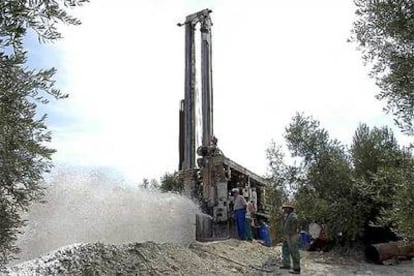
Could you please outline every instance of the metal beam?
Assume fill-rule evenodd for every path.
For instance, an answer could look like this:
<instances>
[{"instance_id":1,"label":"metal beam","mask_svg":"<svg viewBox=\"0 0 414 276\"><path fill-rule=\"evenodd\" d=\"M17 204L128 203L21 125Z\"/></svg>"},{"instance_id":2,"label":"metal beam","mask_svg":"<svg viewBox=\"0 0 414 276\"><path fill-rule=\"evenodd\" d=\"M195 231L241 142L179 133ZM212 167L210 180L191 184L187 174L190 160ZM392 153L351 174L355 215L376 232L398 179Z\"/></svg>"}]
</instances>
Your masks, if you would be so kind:
<instances>
[{"instance_id":1,"label":"metal beam","mask_svg":"<svg viewBox=\"0 0 414 276\"><path fill-rule=\"evenodd\" d=\"M209 16L209 15L212 11L213 10L205 9L187 16L185 22L183 23L179 23L176 25L181 26L182 26L186 24L190 24L194 25L198 23L203 17Z\"/></svg>"},{"instance_id":2,"label":"metal beam","mask_svg":"<svg viewBox=\"0 0 414 276\"><path fill-rule=\"evenodd\" d=\"M212 87L212 75L211 56L212 52L211 41L211 20L207 13L207 16L205 16L200 20L201 26L200 30L201 32L201 64L202 86L202 126L203 130L202 145L207 147L211 145L211 140L213 136L213 118Z\"/></svg>"},{"instance_id":3,"label":"metal beam","mask_svg":"<svg viewBox=\"0 0 414 276\"><path fill-rule=\"evenodd\" d=\"M184 158L184 150L185 146L184 135L184 126L185 122L184 117L184 100L181 100L180 102L179 117L179 163L178 170L182 170L183 166Z\"/></svg>"},{"instance_id":4,"label":"metal beam","mask_svg":"<svg viewBox=\"0 0 414 276\"><path fill-rule=\"evenodd\" d=\"M185 88L184 111L184 160L183 169L191 169L195 168L195 55L194 32L194 25L190 23L185 25Z\"/></svg>"},{"instance_id":5,"label":"metal beam","mask_svg":"<svg viewBox=\"0 0 414 276\"><path fill-rule=\"evenodd\" d=\"M268 182L262 177L256 174L232 160L224 156L223 157L223 164L229 166L230 168L240 172L241 173L250 177L250 179L255 181L256 182L261 186L265 186Z\"/></svg>"}]
</instances>

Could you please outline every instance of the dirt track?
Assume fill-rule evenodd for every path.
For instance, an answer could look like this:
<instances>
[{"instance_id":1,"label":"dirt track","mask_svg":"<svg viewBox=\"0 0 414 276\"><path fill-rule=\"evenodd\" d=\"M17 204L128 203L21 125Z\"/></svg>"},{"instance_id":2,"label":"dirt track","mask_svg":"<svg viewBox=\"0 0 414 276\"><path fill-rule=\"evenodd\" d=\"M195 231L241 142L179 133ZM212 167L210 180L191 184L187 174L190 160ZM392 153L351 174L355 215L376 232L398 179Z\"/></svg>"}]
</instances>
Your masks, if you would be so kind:
<instances>
[{"instance_id":1,"label":"dirt track","mask_svg":"<svg viewBox=\"0 0 414 276\"><path fill-rule=\"evenodd\" d=\"M279 270L280 260L280 246L268 248L257 243L245 242L234 240L225 241L206 243L193 243L189 248L169 243L163 244L157 244L152 242L134 243L123 245L105 245L100 243L71 245L52 252L45 256L9 268L10 275L98 275L233 275L292 275L284 270ZM404 261L397 265L391 266L368 264L363 260L339 257L334 257L331 253L301 252L302 275L413 275L414 267L414 261Z\"/></svg>"},{"instance_id":2,"label":"dirt track","mask_svg":"<svg viewBox=\"0 0 414 276\"><path fill-rule=\"evenodd\" d=\"M350 258L338 257L333 257L331 253L305 252L301 251L302 275L322 276L351 275L368 276L385 275L389 276L394 275L414 275L414 261L402 261L398 264L392 265L381 265L366 263L363 257L359 260ZM278 275L292 275L285 271L284 271Z\"/></svg>"}]
</instances>

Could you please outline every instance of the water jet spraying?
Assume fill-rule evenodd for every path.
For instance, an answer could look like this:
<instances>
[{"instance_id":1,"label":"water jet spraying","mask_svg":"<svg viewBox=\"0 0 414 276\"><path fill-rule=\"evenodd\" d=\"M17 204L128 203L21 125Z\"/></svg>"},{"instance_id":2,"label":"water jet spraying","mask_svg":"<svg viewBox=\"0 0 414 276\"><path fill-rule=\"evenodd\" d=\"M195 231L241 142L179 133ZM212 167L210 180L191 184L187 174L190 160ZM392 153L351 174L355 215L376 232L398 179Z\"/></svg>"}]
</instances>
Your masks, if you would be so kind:
<instances>
[{"instance_id":1,"label":"water jet spraying","mask_svg":"<svg viewBox=\"0 0 414 276\"><path fill-rule=\"evenodd\" d=\"M36 257L63 246L78 243L85 243L102 242L108 244L120 244L134 242L152 241L159 242L172 242L187 246L194 240L195 232L195 215L198 211L197 206L188 199L175 194L150 191L123 184L121 180L108 176L105 172L93 173L89 171L83 172L77 170L57 170L49 178L44 199L46 203L37 203L32 206L26 218L28 222L16 245L21 248L21 252L17 257L22 261Z\"/></svg>"}]
</instances>

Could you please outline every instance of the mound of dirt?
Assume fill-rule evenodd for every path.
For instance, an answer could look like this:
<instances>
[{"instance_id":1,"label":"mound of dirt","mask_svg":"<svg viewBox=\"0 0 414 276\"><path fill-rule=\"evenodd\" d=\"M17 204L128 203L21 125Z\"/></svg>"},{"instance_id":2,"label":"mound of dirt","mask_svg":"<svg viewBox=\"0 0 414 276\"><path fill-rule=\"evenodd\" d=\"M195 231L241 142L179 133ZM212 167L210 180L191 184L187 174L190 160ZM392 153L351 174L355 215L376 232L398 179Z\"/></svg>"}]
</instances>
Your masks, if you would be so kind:
<instances>
[{"instance_id":1,"label":"mound of dirt","mask_svg":"<svg viewBox=\"0 0 414 276\"><path fill-rule=\"evenodd\" d=\"M10 267L7 275L14 276L39 275L75 275L79 276L100 275L195 275L251 275L255 276L270 275L290 275L287 270L279 270L281 246L269 248L255 242L249 242L234 240L221 241L205 243L194 242L188 247L171 243L158 244L153 242L133 243L122 245L108 245L100 243L87 243L70 245L59 249L39 258ZM326 253L301 251L301 263L302 275L322 276L331 275L382 275L386 276L393 275L413 275L414 267L414 261L406 261L393 265L378 265L366 263L364 259L356 255L352 257L340 255L333 251Z\"/></svg>"},{"instance_id":2,"label":"mound of dirt","mask_svg":"<svg viewBox=\"0 0 414 276\"><path fill-rule=\"evenodd\" d=\"M259 275L271 271L265 267L269 260L278 261L280 253L279 249L265 247L257 243L242 242L235 240L229 240L220 242L202 243L193 243L190 247L186 247L170 243L158 244L152 242L136 243L121 245L107 245L100 243L77 244L64 247L52 252L45 256L10 267L8 272L10 276L39 275L233 275Z\"/></svg>"}]
</instances>

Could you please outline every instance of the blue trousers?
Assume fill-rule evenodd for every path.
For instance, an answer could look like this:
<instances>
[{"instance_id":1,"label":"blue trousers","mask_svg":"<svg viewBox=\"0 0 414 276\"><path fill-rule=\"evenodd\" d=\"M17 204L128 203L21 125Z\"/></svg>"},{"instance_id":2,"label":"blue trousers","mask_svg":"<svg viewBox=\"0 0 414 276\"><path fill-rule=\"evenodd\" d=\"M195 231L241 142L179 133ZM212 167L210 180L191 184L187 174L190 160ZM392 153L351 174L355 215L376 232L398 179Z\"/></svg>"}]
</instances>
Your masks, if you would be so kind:
<instances>
[{"instance_id":1,"label":"blue trousers","mask_svg":"<svg viewBox=\"0 0 414 276\"><path fill-rule=\"evenodd\" d=\"M235 218L237 230L238 235L241 240L246 240L246 220L245 222L246 210L244 209L238 209L236 210L235 211Z\"/></svg>"}]
</instances>

